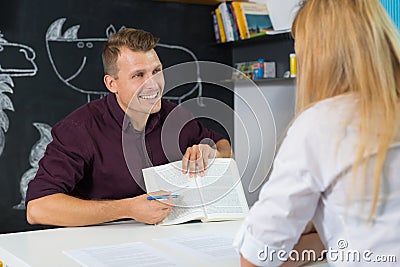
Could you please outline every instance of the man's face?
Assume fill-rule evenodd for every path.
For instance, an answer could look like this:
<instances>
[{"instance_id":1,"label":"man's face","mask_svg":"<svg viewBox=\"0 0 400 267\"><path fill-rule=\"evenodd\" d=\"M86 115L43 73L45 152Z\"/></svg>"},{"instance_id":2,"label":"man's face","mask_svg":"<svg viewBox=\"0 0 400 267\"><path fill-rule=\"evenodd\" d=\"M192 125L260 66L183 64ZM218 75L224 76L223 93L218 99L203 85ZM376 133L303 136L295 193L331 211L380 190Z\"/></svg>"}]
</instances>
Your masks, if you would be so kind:
<instances>
[{"instance_id":1,"label":"man's face","mask_svg":"<svg viewBox=\"0 0 400 267\"><path fill-rule=\"evenodd\" d=\"M161 102L162 92L165 84L162 72L162 65L154 49L146 52L141 51L135 52L125 47L120 49L121 53L117 61L118 70L117 78L110 78L111 82L107 86L110 90L116 94L117 101L122 109L130 116L142 116L146 114L155 113L159 111L161 107Z\"/></svg>"}]
</instances>

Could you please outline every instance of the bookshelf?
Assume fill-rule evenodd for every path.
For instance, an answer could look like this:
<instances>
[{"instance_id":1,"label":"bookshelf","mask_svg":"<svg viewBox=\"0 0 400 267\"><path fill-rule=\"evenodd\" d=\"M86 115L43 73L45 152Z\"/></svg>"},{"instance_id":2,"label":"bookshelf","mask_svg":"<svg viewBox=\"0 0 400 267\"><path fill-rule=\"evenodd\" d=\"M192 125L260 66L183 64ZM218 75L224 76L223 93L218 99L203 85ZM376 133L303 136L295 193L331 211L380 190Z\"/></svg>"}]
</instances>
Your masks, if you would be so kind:
<instances>
[{"instance_id":1,"label":"bookshelf","mask_svg":"<svg viewBox=\"0 0 400 267\"><path fill-rule=\"evenodd\" d=\"M220 45L227 45L231 46L232 54L232 64L248 61L255 61L259 58L264 58L265 61L274 61L276 64L276 78L280 79L284 78L284 73L289 70L289 54L294 52L294 42L289 32L284 34L272 35L268 35L222 44Z\"/></svg>"},{"instance_id":2,"label":"bookshelf","mask_svg":"<svg viewBox=\"0 0 400 267\"><path fill-rule=\"evenodd\" d=\"M232 54L232 67L235 63L249 61L255 61L259 58L263 58L267 61L272 61L276 62L276 79L280 80L284 79L284 73L289 70L289 54L294 52L294 41L290 33L280 33L282 34L271 35L267 35L241 40L231 42L219 43L216 45L231 50ZM273 79L264 79L267 80L275 80Z\"/></svg>"},{"instance_id":3,"label":"bookshelf","mask_svg":"<svg viewBox=\"0 0 400 267\"><path fill-rule=\"evenodd\" d=\"M290 32L271 35L267 33L272 29L272 24L269 16L269 12L265 3L252 2L244 3L238 3L238 1L217 4L212 14L212 23L215 36L216 42L231 50L232 54L232 67L237 63L257 61L259 58L263 58L265 62L275 62L276 66L276 78L283 78L286 71L289 70L289 54L294 52L294 43Z\"/></svg>"},{"instance_id":4,"label":"bookshelf","mask_svg":"<svg viewBox=\"0 0 400 267\"><path fill-rule=\"evenodd\" d=\"M153 1L164 2L171 2L182 3L191 4L208 5L217 5L222 2L225 2L225 0L155 0ZM234 0L237 1L244 2L248 2L248 0Z\"/></svg>"}]
</instances>

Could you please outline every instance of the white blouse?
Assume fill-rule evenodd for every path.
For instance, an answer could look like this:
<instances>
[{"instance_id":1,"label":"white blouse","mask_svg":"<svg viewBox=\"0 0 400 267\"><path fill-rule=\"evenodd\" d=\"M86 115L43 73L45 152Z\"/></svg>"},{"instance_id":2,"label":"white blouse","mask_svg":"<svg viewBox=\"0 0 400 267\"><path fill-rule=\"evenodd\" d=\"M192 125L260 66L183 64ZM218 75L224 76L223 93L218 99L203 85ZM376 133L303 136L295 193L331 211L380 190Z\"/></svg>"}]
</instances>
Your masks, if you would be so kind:
<instances>
[{"instance_id":1,"label":"white blouse","mask_svg":"<svg viewBox=\"0 0 400 267\"><path fill-rule=\"evenodd\" d=\"M372 220L368 221L372 198L372 170L368 168L366 177L355 182L351 170L355 151L354 147L358 139L356 99L353 95L342 95L322 101L302 113L295 121L288 131L286 136L275 159L272 172L268 182L263 186L258 200L251 209L235 239L234 246L247 260L259 266L279 266L289 254L296 259L296 255L291 251L308 222L312 220L328 252L326 258L331 266L377 266L399 266L400 262L400 171L400 145L394 145L389 151L383 173L377 210Z\"/></svg>"}]
</instances>

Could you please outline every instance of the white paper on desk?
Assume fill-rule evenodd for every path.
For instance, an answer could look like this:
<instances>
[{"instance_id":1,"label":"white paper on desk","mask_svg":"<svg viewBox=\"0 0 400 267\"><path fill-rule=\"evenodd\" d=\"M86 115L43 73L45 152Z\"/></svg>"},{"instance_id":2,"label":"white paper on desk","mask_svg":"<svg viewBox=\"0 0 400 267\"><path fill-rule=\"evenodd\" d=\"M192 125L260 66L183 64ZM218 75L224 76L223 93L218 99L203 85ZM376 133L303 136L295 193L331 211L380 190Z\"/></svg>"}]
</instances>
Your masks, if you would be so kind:
<instances>
[{"instance_id":1,"label":"white paper on desk","mask_svg":"<svg viewBox=\"0 0 400 267\"><path fill-rule=\"evenodd\" d=\"M186 236L170 238L162 239L152 239L155 241L163 243L179 251L185 251L189 253L193 254L201 258L206 258L215 260L231 258L239 260L239 255L233 247L233 237L231 237L220 235L197 235L195 236Z\"/></svg>"},{"instance_id":2,"label":"white paper on desk","mask_svg":"<svg viewBox=\"0 0 400 267\"><path fill-rule=\"evenodd\" d=\"M67 255L79 263L83 266L92 267L129 267L133 266L142 267L158 266L179 267L183 266L176 263L164 253L142 242L136 242L132 243L128 243L110 246L94 247L72 250L63 251L63 253Z\"/></svg>"}]
</instances>

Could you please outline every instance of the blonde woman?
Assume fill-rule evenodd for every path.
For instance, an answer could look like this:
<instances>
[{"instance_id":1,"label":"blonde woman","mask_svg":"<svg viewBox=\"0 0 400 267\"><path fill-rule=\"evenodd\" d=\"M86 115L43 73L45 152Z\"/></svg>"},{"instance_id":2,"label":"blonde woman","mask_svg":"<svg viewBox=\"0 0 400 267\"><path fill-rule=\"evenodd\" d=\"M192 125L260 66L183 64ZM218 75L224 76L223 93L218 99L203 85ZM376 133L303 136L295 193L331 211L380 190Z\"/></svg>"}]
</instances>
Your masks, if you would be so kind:
<instances>
[{"instance_id":1,"label":"blonde woman","mask_svg":"<svg viewBox=\"0 0 400 267\"><path fill-rule=\"evenodd\" d=\"M318 238L310 238L315 244L305 242L301 235L309 221L313 222L327 251L326 257L330 266L395 266L400 260L400 236L397 232L400 228L400 147L399 143L400 51L398 32L377 0L309 0L302 3L292 28L298 62L297 94L296 105L297 117L291 126L275 160L272 175L262 190L259 199L252 208L235 239L235 245L240 253L242 266L277 266L285 262L290 254L292 260L309 260L310 251L299 255L292 251L294 244L299 243L313 250Z\"/></svg>"}]
</instances>

